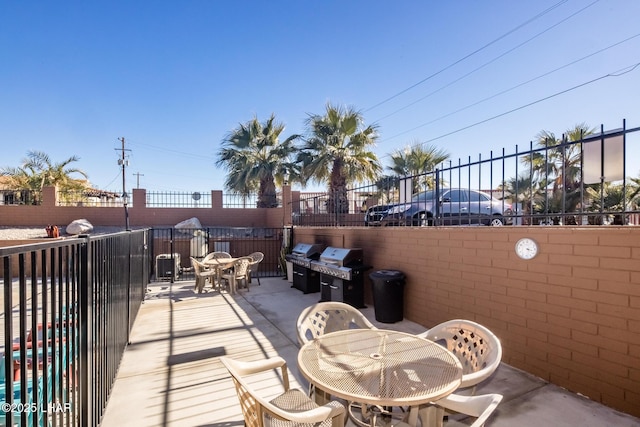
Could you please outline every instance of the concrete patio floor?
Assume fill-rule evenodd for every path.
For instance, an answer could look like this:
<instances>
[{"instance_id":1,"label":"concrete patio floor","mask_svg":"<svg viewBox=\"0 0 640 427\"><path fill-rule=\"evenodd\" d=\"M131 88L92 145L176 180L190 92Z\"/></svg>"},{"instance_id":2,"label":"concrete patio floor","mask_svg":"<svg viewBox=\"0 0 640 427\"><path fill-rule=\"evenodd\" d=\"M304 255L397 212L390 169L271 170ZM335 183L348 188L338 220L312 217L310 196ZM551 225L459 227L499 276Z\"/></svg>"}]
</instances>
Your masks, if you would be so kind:
<instances>
[{"instance_id":1,"label":"concrete patio floor","mask_svg":"<svg viewBox=\"0 0 640 427\"><path fill-rule=\"evenodd\" d=\"M133 426L204 426L227 427L245 425L232 381L219 360L219 356L226 355L245 360L254 360L278 355L287 360L292 386L305 389L309 386L297 369L296 360L298 349L294 322L302 309L318 301L320 293L304 294L280 278L261 278L261 287L255 280L249 292L243 290L236 296L211 291L201 294L193 293L194 281L152 283L136 320L101 426L106 427ZM504 395L504 399L486 425L495 427L528 426L579 426L583 427L620 426L640 426L640 419L622 413L555 386L503 363L491 379L478 387L477 394L496 392ZM415 333L424 331L424 327L406 320L391 324L382 324L375 321L374 310L372 306L361 310L377 327ZM263 387L266 394L278 392L275 387ZM465 425L452 420L446 426Z\"/></svg>"}]
</instances>

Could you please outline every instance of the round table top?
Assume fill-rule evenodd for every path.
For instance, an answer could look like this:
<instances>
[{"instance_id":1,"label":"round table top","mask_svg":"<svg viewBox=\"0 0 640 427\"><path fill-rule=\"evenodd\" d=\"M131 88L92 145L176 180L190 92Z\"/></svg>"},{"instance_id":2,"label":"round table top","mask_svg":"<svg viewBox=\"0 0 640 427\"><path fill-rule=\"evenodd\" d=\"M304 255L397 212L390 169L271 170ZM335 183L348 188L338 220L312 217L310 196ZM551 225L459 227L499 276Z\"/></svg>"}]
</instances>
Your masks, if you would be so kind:
<instances>
[{"instance_id":1,"label":"round table top","mask_svg":"<svg viewBox=\"0 0 640 427\"><path fill-rule=\"evenodd\" d=\"M216 267L217 266L224 266L235 263L239 258L235 257L231 258L213 258L207 259L206 261L202 261L204 265Z\"/></svg>"},{"instance_id":2,"label":"round table top","mask_svg":"<svg viewBox=\"0 0 640 427\"><path fill-rule=\"evenodd\" d=\"M433 401L446 396L459 387L462 375L462 365L455 355L443 347L431 341L403 332L378 329L352 329L326 334L306 343L300 350L298 357L298 365L301 372L311 383L333 396L348 400L375 405L392 406L414 406Z\"/></svg>"}]
</instances>

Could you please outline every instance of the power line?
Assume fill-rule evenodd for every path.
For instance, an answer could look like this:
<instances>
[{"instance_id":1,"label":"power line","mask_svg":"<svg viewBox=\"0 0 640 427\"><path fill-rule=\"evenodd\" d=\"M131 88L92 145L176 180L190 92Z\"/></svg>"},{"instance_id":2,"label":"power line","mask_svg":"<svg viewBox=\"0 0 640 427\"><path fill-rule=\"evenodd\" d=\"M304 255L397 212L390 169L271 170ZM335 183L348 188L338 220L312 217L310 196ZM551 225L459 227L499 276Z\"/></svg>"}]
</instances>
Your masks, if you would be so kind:
<instances>
[{"instance_id":1,"label":"power line","mask_svg":"<svg viewBox=\"0 0 640 427\"><path fill-rule=\"evenodd\" d=\"M414 145L415 146L420 146L452 135L507 115L555 97L596 82L609 77L618 77L631 72L640 66L640 62L637 63L599 77L553 94L507 111L471 124L447 133L430 139ZM414 128L389 138L391 139L424 126L426 124L423 124ZM382 156L387 158L388 155Z\"/></svg>"},{"instance_id":2,"label":"power line","mask_svg":"<svg viewBox=\"0 0 640 427\"><path fill-rule=\"evenodd\" d=\"M512 48L504 52L496 57L467 73L445 85L435 90L413 102L399 109L398 109L375 121L376 122L383 120L404 110L424 100L446 88L447 88L485 67L493 63L516 50L540 36L572 18L601 0L596 0L553 25L538 33Z\"/></svg>"},{"instance_id":3,"label":"power line","mask_svg":"<svg viewBox=\"0 0 640 427\"><path fill-rule=\"evenodd\" d=\"M504 90L458 109L454 111L438 117L430 121L419 126L422 127L431 124L448 117L492 99L535 81L575 64L601 53L626 42L640 36L640 32L632 36L594 52L561 66L521 83ZM392 139L403 134L402 133L387 139ZM409 131L415 130L417 128L414 128Z\"/></svg>"},{"instance_id":4,"label":"power line","mask_svg":"<svg viewBox=\"0 0 640 427\"><path fill-rule=\"evenodd\" d=\"M547 9L517 26L488 43L447 66L432 74L407 88L362 111L367 112L376 108L401 95L425 82L447 70L469 58L479 52L487 48L502 39L546 14L560 6L560 5L565 3L569 0L562 0Z\"/></svg>"},{"instance_id":5,"label":"power line","mask_svg":"<svg viewBox=\"0 0 640 427\"><path fill-rule=\"evenodd\" d=\"M116 176L104 187L106 189L110 187L119 177L120 179L120 172L118 172Z\"/></svg>"},{"instance_id":6,"label":"power line","mask_svg":"<svg viewBox=\"0 0 640 427\"><path fill-rule=\"evenodd\" d=\"M146 147L161 151L169 152L188 157L191 157L199 159L206 159L215 160L214 156L208 156L200 154L194 153L188 153L183 151L165 148L165 147L156 146L148 144L141 143L134 141L128 140L129 144L137 145L139 146Z\"/></svg>"}]
</instances>

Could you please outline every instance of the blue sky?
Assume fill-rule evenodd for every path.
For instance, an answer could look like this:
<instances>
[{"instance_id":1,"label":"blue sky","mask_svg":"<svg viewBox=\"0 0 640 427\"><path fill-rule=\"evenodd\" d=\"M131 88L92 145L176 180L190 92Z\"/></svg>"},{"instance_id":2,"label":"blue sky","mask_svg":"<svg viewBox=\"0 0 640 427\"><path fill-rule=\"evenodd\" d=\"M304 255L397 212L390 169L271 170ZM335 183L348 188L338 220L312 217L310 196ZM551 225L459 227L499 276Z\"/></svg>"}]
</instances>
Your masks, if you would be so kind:
<instances>
[{"instance_id":1,"label":"blue sky","mask_svg":"<svg viewBox=\"0 0 640 427\"><path fill-rule=\"evenodd\" d=\"M303 132L307 115L323 113L326 103L353 106L362 112L367 124L377 123L381 137L375 150L384 165L393 151L422 141L448 151L453 161L515 150L516 143L522 149L543 129L559 134L580 122L607 129L640 125L640 67L620 76L603 77L640 63L640 0L440 1L210 1L113 1L105 2L4 1L0 3L0 166L18 166L29 150L45 151L57 162L76 154L81 159L74 165L86 171L94 187L119 191L122 181L118 164L120 137L125 137L130 164L126 177L128 189L136 186L136 173L140 173L140 187L150 190L201 191L223 188L224 171L214 166L222 138L240 123L256 117L262 121L274 113L286 126L285 135ZM640 154L638 137L630 137L630 155ZM632 165L627 174L638 176L640 166Z\"/></svg>"}]
</instances>

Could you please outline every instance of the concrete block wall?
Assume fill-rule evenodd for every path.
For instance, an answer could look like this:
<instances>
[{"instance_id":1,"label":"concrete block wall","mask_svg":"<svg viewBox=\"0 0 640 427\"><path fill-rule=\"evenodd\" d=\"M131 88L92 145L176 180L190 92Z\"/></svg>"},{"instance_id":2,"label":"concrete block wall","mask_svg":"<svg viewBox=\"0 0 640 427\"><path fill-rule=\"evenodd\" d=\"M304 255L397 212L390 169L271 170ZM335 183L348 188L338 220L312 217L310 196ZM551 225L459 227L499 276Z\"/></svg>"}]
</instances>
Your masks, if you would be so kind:
<instances>
[{"instance_id":1,"label":"concrete block wall","mask_svg":"<svg viewBox=\"0 0 640 427\"><path fill-rule=\"evenodd\" d=\"M264 227L268 228L279 227L290 223L291 213L291 191L289 185L283 188L286 204L279 208L256 208L252 209L238 208L223 208L223 192L216 190L212 191L212 208L151 208L146 206L146 189L133 189L133 203L128 210L130 227L172 226L184 220L195 217L199 219L203 226L246 227ZM50 225L66 226L73 220L82 218L86 219L94 225L107 226L125 226L125 207L75 206L57 206L55 187L45 187L43 191L43 202L41 206L21 205L0 205L0 226L30 226L43 227Z\"/></svg>"},{"instance_id":2,"label":"concrete block wall","mask_svg":"<svg viewBox=\"0 0 640 427\"><path fill-rule=\"evenodd\" d=\"M504 348L504 361L553 383L630 414L640 417L640 227L609 226L605 227L532 227L344 228L295 228L294 242L322 243L326 245L363 248L365 263L373 266L373 270L392 269L404 271L406 278L404 316L428 328L443 321L455 318L467 318L486 325L500 337ZM539 243L539 255L526 262L515 255L515 242L522 237L531 237ZM366 273L365 302L372 304L370 281Z\"/></svg>"}]
</instances>

